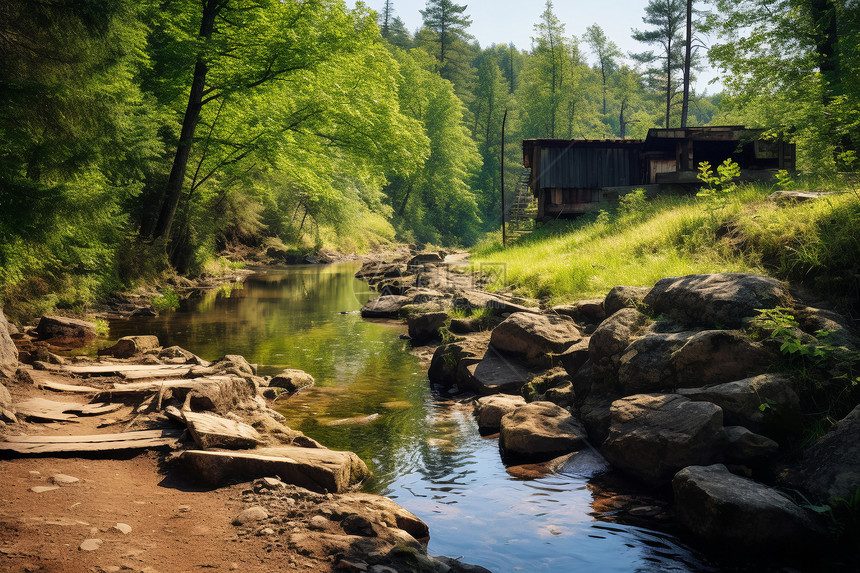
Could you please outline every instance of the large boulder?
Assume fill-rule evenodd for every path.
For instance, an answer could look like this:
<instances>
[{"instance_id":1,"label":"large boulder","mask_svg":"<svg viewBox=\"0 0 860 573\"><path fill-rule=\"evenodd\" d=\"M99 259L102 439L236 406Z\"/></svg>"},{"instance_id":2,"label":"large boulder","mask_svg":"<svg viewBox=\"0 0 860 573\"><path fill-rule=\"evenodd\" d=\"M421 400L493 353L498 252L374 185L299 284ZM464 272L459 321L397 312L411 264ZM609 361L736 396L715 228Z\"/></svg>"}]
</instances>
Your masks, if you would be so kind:
<instances>
[{"instance_id":1,"label":"large boulder","mask_svg":"<svg viewBox=\"0 0 860 573\"><path fill-rule=\"evenodd\" d=\"M705 467L699 466L688 467L678 472L672 481L677 512L680 522L697 535L709 542L740 549L762 551L809 545L817 536L815 526L803 509L779 491L751 480L731 474L725 466L718 464Z\"/></svg>"},{"instance_id":2,"label":"large boulder","mask_svg":"<svg viewBox=\"0 0 860 573\"><path fill-rule=\"evenodd\" d=\"M283 388L292 393L302 389L312 387L315 383L313 376L299 369L286 369L272 378L269 382L269 387L274 387Z\"/></svg>"},{"instance_id":3,"label":"large boulder","mask_svg":"<svg viewBox=\"0 0 860 573\"><path fill-rule=\"evenodd\" d=\"M629 344L631 340L641 329L647 321L647 317L635 309L627 308L618 311L605 320L593 333L589 341L589 355L594 376L600 378L614 378L620 357Z\"/></svg>"},{"instance_id":4,"label":"large boulder","mask_svg":"<svg viewBox=\"0 0 860 573\"><path fill-rule=\"evenodd\" d=\"M494 434L500 432L501 421L504 416L527 404L522 396L500 395L493 395L480 398L475 401L474 409L480 433L484 435Z\"/></svg>"},{"instance_id":5,"label":"large boulder","mask_svg":"<svg viewBox=\"0 0 860 573\"><path fill-rule=\"evenodd\" d=\"M589 352L590 338L585 338L572 345L557 357L558 361L570 376L575 376L586 363L589 359Z\"/></svg>"},{"instance_id":6,"label":"large boulder","mask_svg":"<svg viewBox=\"0 0 860 573\"><path fill-rule=\"evenodd\" d=\"M98 355L107 355L119 358L127 358L153 350L159 349L160 345L157 336L151 335L141 335L137 336L128 336L121 338L112 346L99 351Z\"/></svg>"},{"instance_id":7,"label":"large boulder","mask_svg":"<svg viewBox=\"0 0 860 573\"><path fill-rule=\"evenodd\" d=\"M59 316L42 316L36 329L39 338L58 345L69 346L82 346L96 339L97 335L97 328L95 324L87 321Z\"/></svg>"},{"instance_id":8,"label":"large boulder","mask_svg":"<svg viewBox=\"0 0 860 573\"><path fill-rule=\"evenodd\" d=\"M804 491L816 502L833 504L836 499L850 500L860 485L860 409L858 405L850 414L834 425L826 435L804 452L801 461L788 469L782 477L782 481L790 487Z\"/></svg>"},{"instance_id":9,"label":"large boulder","mask_svg":"<svg viewBox=\"0 0 860 573\"><path fill-rule=\"evenodd\" d=\"M649 288L645 287L616 286L611 289L604 301L604 310L607 317L611 316L623 308L638 308L643 306L643 300L650 290Z\"/></svg>"},{"instance_id":10,"label":"large boulder","mask_svg":"<svg viewBox=\"0 0 860 573\"><path fill-rule=\"evenodd\" d=\"M445 388L449 388L455 385L462 387L468 387L471 382L471 374L467 371L468 366L478 363L483 359L488 350L490 334L488 331L467 336L453 342L439 346L434 352L428 372L428 377L431 384Z\"/></svg>"},{"instance_id":11,"label":"large boulder","mask_svg":"<svg viewBox=\"0 0 860 573\"><path fill-rule=\"evenodd\" d=\"M801 307L796 311L795 316L802 330L807 333L814 334L820 332L827 332L826 343L833 346L854 350L860 349L860 341L852 331L849 320L836 312L812 307Z\"/></svg>"},{"instance_id":12,"label":"large boulder","mask_svg":"<svg viewBox=\"0 0 860 573\"><path fill-rule=\"evenodd\" d=\"M567 317L551 316L519 312L513 314L492 331L490 342L495 349L519 358L532 365L548 365L550 361L549 355L562 353L575 343L581 340L582 336L574 321Z\"/></svg>"},{"instance_id":13,"label":"large boulder","mask_svg":"<svg viewBox=\"0 0 860 573\"><path fill-rule=\"evenodd\" d=\"M800 400L790 379L778 374L766 374L709 387L686 389L680 389L677 393L692 400L708 402L718 405L723 411L724 422L728 425L745 426L751 431L768 433L773 426L770 422L779 422L780 427L792 419L796 419L800 412Z\"/></svg>"},{"instance_id":14,"label":"large boulder","mask_svg":"<svg viewBox=\"0 0 860 573\"><path fill-rule=\"evenodd\" d=\"M586 432L583 426L566 410L550 402L534 402L519 408L504 416L501 421L499 446L505 458L526 461L545 461L586 447Z\"/></svg>"},{"instance_id":15,"label":"large boulder","mask_svg":"<svg viewBox=\"0 0 860 573\"><path fill-rule=\"evenodd\" d=\"M402 307L412 301L409 297L397 295L388 295L374 299L365 304L361 311L361 316L365 318L397 318Z\"/></svg>"},{"instance_id":16,"label":"large boulder","mask_svg":"<svg viewBox=\"0 0 860 573\"><path fill-rule=\"evenodd\" d=\"M751 340L737 331L709 330L692 335L684 346L677 350L671 357L671 363L676 375L676 379L678 387L686 387L719 384L763 373L776 358L775 354L761 344Z\"/></svg>"},{"instance_id":17,"label":"large boulder","mask_svg":"<svg viewBox=\"0 0 860 573\"><path fill-rule=\"evenodd\" d=\"M666 391L672 391L676 385L675 370L671 361L672 355L686 344L694 333L687 332L665 334L653 333L634 340L624 351L618 360L617 378L623 393L627 395Z\"/></svg>"},{"instance_id":18,"label":"large boulder","mask_svg":"<svg viewBox=\"0 0 860 573\"><path fill-rule=\"evenodd\" d=\"M528 380L530 374L528 370L516 361L510 360L499 354L494 348L490 347L480 362L470 364L465 366L468 376L462 380L461 385L481 395L486 395L502 393L517 394Z\"/></svg>"},{"instance_id":19,"label":"large boulder","mask_svg":"<svg viewBox=\"0 0 860 573\"><path fill-rule=\"evenodd\" d=\"M426 264L439 264L444 262L444 256L443 256L436 252L426 252L417 254L410 259L407 263L407 266L420 266Z\"/></svg>"},{"instance_id":20,"label":"large boulder","mask_svg":"<svg viewBox=\"0 0 860 573\"><path fill-rule=\"evenodd\" d=\"M736 328L742 326L745 318L758 316L758 310L790 305L792 299L785 285L779 281L769 277L739 273L721 273L716 274L666 278L659 281L643 300L656 314L663 314L684 324L723 328Z\"/></svg>"},{"instance_id":21,"label":"large boulder","mask_svg":"<svg viewBox=\"0 0 860 573\"><path fill-rule=\"evenodd\" d=\"M754 433L742 426L725 426L728 439L728 443L725 453L725 462L733 464L738 464L746 466L758 466L773 458L777 453L779 449L778 443L768 437Z\"/></svg>"},{"instance_id":22,"label":"large boulder","mask_svg":"<svg viewBox=\"0 0 860 573\"><path fill-rule=\"evenodd\" d=\"M14 378L18 366L18 351L10 335L9 329L9 325L2 310L0 310L0 377Z\"/></svg>"},{"instance_id":23,"label":"large boulder","mask_svg":"<svg viewBox=\"0 0 860 573\"><path fill-rule=\"evenodd\" d=\"M454 308L467 311L483 310L485 309L494 315L499 315L507 313L518 313L522 312L539 314L541 309L529 307L506 300L498 296L481 291L467 290L457 294L453 299Z\"/></svg>"},{"instance_id":24,"label":"large boulder","mask_svg":"<svg viewBox=\"0 0 860 573\"><path fill-rule=\"evenodd\" d=\"M612 403L609 436L603 444L603 452L608 461L621 470L647 483L657 485L668 483L679 470L690 465L704 465L720 461L728 439L723 426L722 410L716 405L703 402L694 402L677 394L642 394L619 399Z\"/></svg>"}]
</instances>

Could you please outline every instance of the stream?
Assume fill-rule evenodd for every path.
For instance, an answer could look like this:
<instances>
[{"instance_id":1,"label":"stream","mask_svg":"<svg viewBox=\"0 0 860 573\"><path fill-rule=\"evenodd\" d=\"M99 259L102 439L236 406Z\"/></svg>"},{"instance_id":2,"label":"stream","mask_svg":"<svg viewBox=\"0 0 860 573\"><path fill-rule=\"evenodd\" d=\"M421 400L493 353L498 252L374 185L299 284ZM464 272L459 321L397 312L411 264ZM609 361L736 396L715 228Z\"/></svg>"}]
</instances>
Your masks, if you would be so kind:
<instances>
[{"instance_id":1,"label":"stream","mask_svg":"<svg viewBox=\"0 0 860 573\"><path fill-rule=\"evenodd\" d=\"M288 418L286 423L333 449L355 451L375 473L364 490L389 497L421 518L430 528L429 554L456 557L499 573L521 571L629 572L634 571L718 571L705 557L671 535L642 527L606 521L605 506L598 521L596 507L607 500L603 478L594 480L595 466L590 456L556 474L534 479L521 479L509 475L500 459L497 439L480 437L469 406L433 395L419 358L410 353L409 342L398 338L406 329L392 322L363 320L355 311L375 295L366 284L353 278L358 262L268 270L248 278L244 285L230 285L183 302L178 311L110 323L112 339L134 334L156 334L163 346L178 345L212 361L226 354L240 354L259 366L259 375L274 375L286 368L300 368L314 376L317 385L273 405ZM338 421L378 414L369 424L345 424Z\"/></svg>"}]
</instances>

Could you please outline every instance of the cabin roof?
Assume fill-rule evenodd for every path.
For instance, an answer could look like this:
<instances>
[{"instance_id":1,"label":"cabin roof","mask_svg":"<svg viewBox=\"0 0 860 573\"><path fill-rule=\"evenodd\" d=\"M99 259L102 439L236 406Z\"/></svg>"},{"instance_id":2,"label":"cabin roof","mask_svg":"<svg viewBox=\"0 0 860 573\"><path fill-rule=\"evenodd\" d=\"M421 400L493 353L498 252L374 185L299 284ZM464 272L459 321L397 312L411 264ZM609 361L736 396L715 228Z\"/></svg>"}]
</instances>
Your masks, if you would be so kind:
<instances>
[{"instance_id":1,"label":"cabin roof","mask_svg":"<svg viewBox=\"0 0 860 573\"><path fill-rule=\"evenodd\" d=\"M527 139L523 141L523 154L525 167L530 167L535 146L543 149L554 148L586 148L599 149L626 148L635 146L639 146L644 143L644 140L638 139L605 139L599 140L575 139L571 140L559 139Z\"/></svg>"}]
</instances>

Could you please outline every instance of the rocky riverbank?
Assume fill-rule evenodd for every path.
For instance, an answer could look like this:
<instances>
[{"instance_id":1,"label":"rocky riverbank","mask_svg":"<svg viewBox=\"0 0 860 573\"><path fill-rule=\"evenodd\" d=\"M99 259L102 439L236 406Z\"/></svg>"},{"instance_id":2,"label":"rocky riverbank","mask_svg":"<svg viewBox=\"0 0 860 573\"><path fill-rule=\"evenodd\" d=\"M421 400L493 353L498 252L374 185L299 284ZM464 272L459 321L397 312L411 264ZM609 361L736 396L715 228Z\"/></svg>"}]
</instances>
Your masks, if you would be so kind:
<instances>
[{"instance_id":1,"label":"rocky riverbank","mask_svg":"<svg viewBox=\"0 0 860 573\"><path fill-rule=\"evenodd\" d=\"M288 570L402 572L482 571L455 560L427 556L428 527L416 517L386 498L356 492L370 471L354 453L331 450L283 424L283 419L264 399L314 383L307 374L293 370L271 378L256 376L256 367L235 354L210 363L179 347L162 348L154 336L125 337L97 357L61 355L96 338L95 325L79 320L45 316L36 328L17 329L0 316L0 457L0 474L7 502L0 512L3 569L11 571L186 571L201 567L254 571Z\"/></svg>"},{"instance_id":2,"label":"rocky riverbank","mask_svg":"<svg viewBox=\"0 0 860 573\"><path fill-rule=\"evenodd\" d=\"M384 263L368 263L356 274L383 294L363 307L363 316L404 319L415 346L429 344L434 348L429 369L429 381L442 393L475 395L475 411L483 434L498 435L501 457L512 467L538 463L549 471L578 457L598 452L617 470L649 491L666 491L671 517L704 546L730 547L733 553L819 555L856 548L857 499L860 494L860 395L857 390L858 340L845 317L800 301L781 282L760 275L720 274L665 278L651 288L616 287L603 299L576 302L568 306L541 308L538 303L484 292L469 271L431 253ZM829 430L819 439L814 432L826 424Z\"/></svg>"}]
</instances>

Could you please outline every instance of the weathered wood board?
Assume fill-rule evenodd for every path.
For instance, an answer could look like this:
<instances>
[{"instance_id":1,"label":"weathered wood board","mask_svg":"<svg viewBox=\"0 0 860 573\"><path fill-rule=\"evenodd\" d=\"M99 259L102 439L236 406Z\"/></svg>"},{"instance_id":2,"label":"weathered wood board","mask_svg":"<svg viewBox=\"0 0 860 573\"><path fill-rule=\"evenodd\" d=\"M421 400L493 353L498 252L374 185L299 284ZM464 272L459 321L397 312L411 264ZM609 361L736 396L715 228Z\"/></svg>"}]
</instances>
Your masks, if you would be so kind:
<instances>
[{"instance_id":1,"label":"weathered wood board","mask_svg":"<svg viewBox=\"0 0 860 573\"><path fill-rule=\"evenodd\" d=\"M204 449L218 448L235 449L243 449L254 448L263 443L263 439L257 431L250 425L210 414L183 411L182 415L197 446Z\"/></svg>"},{"instance_id":2,"label":"weathered wood board","mask_svg":"<svg viewBox=\"0 0 860 573\"><path fill-rule=\"evenodd\" d=\"M224 376L214 376L210 377L176 380L156 380L144 382L126 383L118 383L114 384L112 389L101 390L96 397L98 399L109 399L111 396L119 398L126 396L139 396L161 391L163 389L179 389L190 390L200 386L202 384L213 383L221 381L230 380L230 377Z\"/></svg>"},{"instance_id":3,"label":"weathered wood board","mask_svg":"<svg viewBox=\"0 0 860 573\"><path fill-rule=\"evenodd\" d=\"M173 429L162 430L149 430L111 434L103 434L79 436L7 436L5 441L0 443L0 453L9 452L21 454L44 454L98 452L143 449L155 449L175 446L184 431Z\"/></svg>"},{"instance_id":4,"label":"weathered wood board","mask_svg":"<svg viewBox=\"0 0 860 573\"><path fill-rule=\"evenodd\" d=\"M25 378L37 387L59 392L78 393L83 394L98 393L100 389L90 386L72 384L72 379L42 370L26 370Z\"/></svg>"},{"instance_id":5,"label":"weathered wood board","mask_svg":"<svg viewBox=\"0 0 860 573\"><path fill-rule=\"evenodd\" d=\"M84 376L122 376L160 371L172 372L183 372L187 373L191 367L187 365L160 365L162 364L148 365L117 363L90 365L58 365L43 363L39 363L41 369L54 372L74 374Z\"/></svg>"},{"instance_id":6,"label":"weathered wood board","mask_svg":"<svg viewBox=\"0 0 860 573\"><path fill-rule=\"evenodd\" d=\"M32 398L16 404L16 410L19 415L32 419L54 421L73 421L78 416L91 416L114 412L122 408L121 404L96 403L92 404L82 404L67 402L59 402L42 398Z\"/></svg>"}]
</instances>

